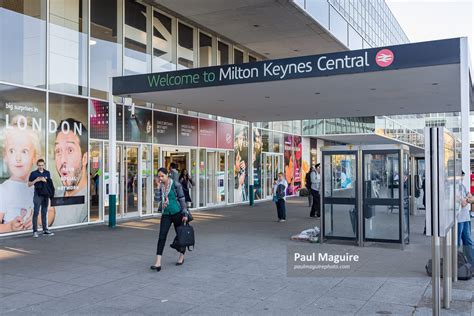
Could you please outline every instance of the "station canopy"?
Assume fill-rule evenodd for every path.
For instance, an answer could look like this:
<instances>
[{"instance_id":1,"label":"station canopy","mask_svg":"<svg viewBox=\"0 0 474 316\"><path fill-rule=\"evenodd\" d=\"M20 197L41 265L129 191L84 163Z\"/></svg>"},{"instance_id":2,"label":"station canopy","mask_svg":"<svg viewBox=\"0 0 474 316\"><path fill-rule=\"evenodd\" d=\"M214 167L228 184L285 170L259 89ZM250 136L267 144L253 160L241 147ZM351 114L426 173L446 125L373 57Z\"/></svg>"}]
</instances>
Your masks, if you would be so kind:
<instances>
[{"instance_id":1,"label":"station canopy","mask_svg":"<svg viewBox=\"0 0 474 316\"><path fill-rule=\"evenodd\" d=\"M253 122L305 119L354 117L449 112L461 112L461 67L469 67L461 64L461 38L450 39L393 46L262 61L250 63L199 68L157 73L117 77L113 79L113 92L115 96L131 97L147 102L175 107L183 109ZM474 104L470 103L471 111Z\"/></svg>"}]
</instances>

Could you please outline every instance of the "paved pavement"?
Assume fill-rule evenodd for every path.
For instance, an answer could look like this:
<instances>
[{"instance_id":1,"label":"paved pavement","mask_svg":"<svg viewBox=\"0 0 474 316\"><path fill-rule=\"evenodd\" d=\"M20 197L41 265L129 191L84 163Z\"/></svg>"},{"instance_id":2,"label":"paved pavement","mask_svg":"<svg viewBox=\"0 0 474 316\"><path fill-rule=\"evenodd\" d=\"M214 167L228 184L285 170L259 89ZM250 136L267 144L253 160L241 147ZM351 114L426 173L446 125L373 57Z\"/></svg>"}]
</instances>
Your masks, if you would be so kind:
<instances>
[{"instance_id":1,"label":"paved pavement","mask_svg":"<svg viewBox=\"0 0 474 316\"><path fill-rule=\"evenodd\" d=\"M34 239L28 236L0 239L0 314L11 315L165 315L301 315L375 315L386 314L409 315L430 315L430 278L425 275L424 266L429 255L429 239L422 235L423 218L413 218L411 244L403 251L394 247L381 246L357 247L335 244L308 244L289 240L290 236L318 222L310 218L305 199L288 200L288 220L284 223L276 223L276 211L272 203L259 203L255 207L241 206L195 213L196 249L187 255L183 266L174 266L178 254L166 246L161 273L152 272L149 268L154 259L159 219L153 218L122 223L115 229L100 225L68 230L56 231L56 236ZM366 260L353 274L337 277L316 277L310 273L305 277L290 277L287 273L287 247L296 245L312 247L318 251L360 251ZM450 311L442 314L474 315L473 302L474 280L456 282L453 293L454 301Z\"/></svg>"}]
</instances>

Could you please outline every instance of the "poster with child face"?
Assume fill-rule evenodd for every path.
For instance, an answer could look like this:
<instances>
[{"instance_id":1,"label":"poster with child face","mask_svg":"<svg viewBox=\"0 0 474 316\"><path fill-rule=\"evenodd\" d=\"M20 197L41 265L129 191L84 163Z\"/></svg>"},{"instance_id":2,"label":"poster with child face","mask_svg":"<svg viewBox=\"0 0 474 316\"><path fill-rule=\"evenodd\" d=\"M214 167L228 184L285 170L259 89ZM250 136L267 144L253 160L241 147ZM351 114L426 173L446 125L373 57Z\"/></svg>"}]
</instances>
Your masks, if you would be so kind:
<instances>
[{"instance_id":1,"label":"poster with child face","mask_svg":"<svg viewBox=\"0 0 474 316\"><path fill-rule=\"evenodd\" d=\"M36 169L36 161L40 158L44 158L46 116L45 105L46 97L45 93L32 90L4 85L0 85L0 217L0 234L4 234L29 230L32 226L33 202L34 188L27 185L30 172Z\"/></svg>"}]
</instances>

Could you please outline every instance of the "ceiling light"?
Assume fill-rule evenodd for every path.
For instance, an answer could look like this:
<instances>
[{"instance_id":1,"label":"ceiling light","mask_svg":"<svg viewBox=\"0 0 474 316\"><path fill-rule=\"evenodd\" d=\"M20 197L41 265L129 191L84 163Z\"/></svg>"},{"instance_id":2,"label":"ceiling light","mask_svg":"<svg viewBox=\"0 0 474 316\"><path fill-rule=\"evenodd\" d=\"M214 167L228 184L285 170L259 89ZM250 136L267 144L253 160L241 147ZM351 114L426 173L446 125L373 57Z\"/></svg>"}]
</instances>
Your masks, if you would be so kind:
<instances>
[{"instance_id":1,"label":"ceiling light","mask_svg":"<svg viewBox=\"0 0 474 316\"><path fill-rule=\"evenodd\" d=\"M370 90L375 91L377 89L375 88L370 88Z\"/></svg>"},{"instance_id":2,"label":"ceiling light","mask_svg":"<svg viewBox=\"0 0 474 316\"><path fill-rule=\"evenodd\" d=\"M318 92L315 92L315 95L320 95L322 93Z\"/></svg>"},{"instance_id":3,"label":"ceiling light","mask_svg":"<svg viewBox=\"0 0 474 316\"><path fill-rule=\"evenodd\" d=\"M437 82L431 84L434 86L435 86L439 84L440 83L435 83Z\"/></svg>"}]
</instances>

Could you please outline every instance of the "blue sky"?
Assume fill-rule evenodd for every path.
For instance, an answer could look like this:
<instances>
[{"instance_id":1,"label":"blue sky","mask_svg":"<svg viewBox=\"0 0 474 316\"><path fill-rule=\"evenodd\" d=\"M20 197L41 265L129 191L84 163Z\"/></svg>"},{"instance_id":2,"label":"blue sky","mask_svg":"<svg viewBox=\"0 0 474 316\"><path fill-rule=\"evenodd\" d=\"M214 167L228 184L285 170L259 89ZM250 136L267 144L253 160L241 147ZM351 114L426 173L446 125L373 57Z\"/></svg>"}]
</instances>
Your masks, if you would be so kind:
<instances>
[{"instance_id":1,"label":"blue sky","mask_svg":"<svg viewBox=\"0 0 474 316\"><path fill-rule=\"evenodd\" d=\"M471 65L474 65L474 32L473 28L474 4L474 0L385 0L407 35L411 42L415 42L465 36L469 38L469 42Z\"/></svg>"}]
</instances>

